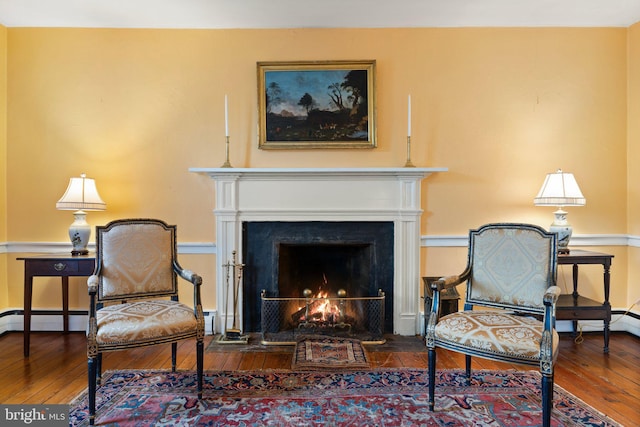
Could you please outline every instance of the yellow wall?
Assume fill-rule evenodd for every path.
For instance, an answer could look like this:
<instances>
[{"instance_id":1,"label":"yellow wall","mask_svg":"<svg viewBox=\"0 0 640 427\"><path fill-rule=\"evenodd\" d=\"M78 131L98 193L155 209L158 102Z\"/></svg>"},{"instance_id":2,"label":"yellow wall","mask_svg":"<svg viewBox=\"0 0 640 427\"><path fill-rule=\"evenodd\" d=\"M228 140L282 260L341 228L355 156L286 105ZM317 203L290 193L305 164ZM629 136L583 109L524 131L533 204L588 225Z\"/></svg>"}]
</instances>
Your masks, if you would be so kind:
<instances>
[{"instance_id":1,"label":"yellow wall","mask_svg":"<svg viewBox=\"0 0 640 427\"><path fill-rule=\"evenodd\" d=\"M640 120L637 119L640 115L640 22L629 28L628 33L628 71L629 81L628 98L628 140L627 159L628 175L627 179L628 189L627 201L628 205L628 214L627 221L628 233L636 237L635 245L629 248L629 260L628 293L627 299L629 306L640 298L640 237L640 188Z\"/></svg>"},{"instance_id":2,"label":"yellow wall","mask_svg":"<svg viewBox=\"0 0 640 427\"><path fill-rule=\"evenodd\" d=\"M7 111L7 30L4 26L0 25L0 242L5 242L7 239L7 200L6 193L7 171ZM7 254L0 252L0 310L8 305L8 287L6 286L7 274Z\"/></svg>"},{"instance_id":3,"label":"yellow wall","mask_svg":"<svg viewBox=\"0 0 640 427\"><path fill-rule=\"evenodd\" d=\"M534 207L532 201L546 174L560 167L574 173L587 199L587 207L567 209L576 234L627 234L626 181L634 172L627 169L627 28L535 28L211 30L42 29L12 28L7 30L8 59L7 242L67 242L66 232L72 213L54 210L70 176L84 172L95 179L109 210L87 215L91 225L126 216L156 216L178 225L181 242L215 242L213 183L208 178L188 173L188 167L218 167L224 160L224 94L229 96L231 163L239 167L334 167L403 166L406 158L406 98L411 93L413 114L412 159L417 166L446 166L450 171L429 177L424 184L422 235L466 235L468 229L493 221L526 221L548 226L554 209ZM377 61L377 116L378 148L373 150L263 151L256 147L257 100L256 61L372 59ZM424 275L459 272L467 257L463 248L431 248L422 250ZM615 253L613 306L627 305L627 247L596 248ZM214 256L189 255L184 265L206 276L205 308L214 308ZM11 254L8 273L9 307L22 307L22 267ZM49 306L58 289L36 288L36 305ZM599 272L584 285L587 294L602 294ZM83 290L70 304L86 308Z\"/></svg>"}]
</instances>

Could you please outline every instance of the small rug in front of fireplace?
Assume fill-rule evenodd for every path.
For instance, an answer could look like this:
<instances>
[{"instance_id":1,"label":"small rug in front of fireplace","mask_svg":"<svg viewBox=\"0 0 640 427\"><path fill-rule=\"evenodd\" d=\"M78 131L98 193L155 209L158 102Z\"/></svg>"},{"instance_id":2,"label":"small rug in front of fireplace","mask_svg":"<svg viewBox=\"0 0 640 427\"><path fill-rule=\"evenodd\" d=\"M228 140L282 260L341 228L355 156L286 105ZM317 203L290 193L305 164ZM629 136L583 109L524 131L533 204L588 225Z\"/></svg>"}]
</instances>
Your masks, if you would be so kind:
<instances>
[{"instance_id":1,"label":"small rug in front of fireplace","mask_svg":"<svg viewBox=\"0 0 640 427\"><path fill-rule=\"evenodd\" d=\"M297 370L332 369L340 368L347 369L355 369L366 368L370 367L366 352L359 339L338 337L322 336L304 336L297 340L293 356L292 369Z\"/></svg>"}]
</instances>

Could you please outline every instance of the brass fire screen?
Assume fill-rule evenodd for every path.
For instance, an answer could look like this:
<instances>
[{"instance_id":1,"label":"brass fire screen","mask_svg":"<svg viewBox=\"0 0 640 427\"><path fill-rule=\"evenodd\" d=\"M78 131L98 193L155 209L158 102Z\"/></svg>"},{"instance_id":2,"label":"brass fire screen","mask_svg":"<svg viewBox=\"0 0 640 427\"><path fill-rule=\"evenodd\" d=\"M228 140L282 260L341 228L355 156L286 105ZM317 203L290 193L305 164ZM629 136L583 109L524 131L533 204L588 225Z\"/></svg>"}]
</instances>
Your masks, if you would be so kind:
<instances>
[{"instance_id":1,"label":"brass fire screen","mask_svg":"<svg viewBox=\"0 0 640 427\"><path fill-rule=\"evenodd\" d=\"M323 335L356 338L367 344L384 344L384 313L385 297L384 292L379 291L378 296L370 297L297 297L290 298L276 297L268 297L264 289L261 294L261 302L262 344L269 345L295 344L299 337L310 335Z\"/></svg>"}]
</instances>

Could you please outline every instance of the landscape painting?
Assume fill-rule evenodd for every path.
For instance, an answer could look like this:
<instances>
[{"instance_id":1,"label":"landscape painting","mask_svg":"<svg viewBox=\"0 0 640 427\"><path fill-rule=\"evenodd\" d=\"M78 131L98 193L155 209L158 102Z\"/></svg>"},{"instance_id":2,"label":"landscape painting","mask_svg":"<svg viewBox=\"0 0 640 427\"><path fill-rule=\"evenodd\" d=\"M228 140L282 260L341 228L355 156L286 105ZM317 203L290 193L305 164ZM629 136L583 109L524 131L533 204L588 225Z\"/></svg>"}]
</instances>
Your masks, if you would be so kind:
<instances>
[{"instance_id":1,"label":"landscape painting","mask_svg":"<svg viewBox=\"0 0 640 427\"><path fill-rule=\"evenodd\" d=\"M375 134L375 100L374 87L375 60L361 61L265 62L258 62L259 122L259 148L264 149L360 148L372 148L376 147Z\"/></svg>"}]
</instances>

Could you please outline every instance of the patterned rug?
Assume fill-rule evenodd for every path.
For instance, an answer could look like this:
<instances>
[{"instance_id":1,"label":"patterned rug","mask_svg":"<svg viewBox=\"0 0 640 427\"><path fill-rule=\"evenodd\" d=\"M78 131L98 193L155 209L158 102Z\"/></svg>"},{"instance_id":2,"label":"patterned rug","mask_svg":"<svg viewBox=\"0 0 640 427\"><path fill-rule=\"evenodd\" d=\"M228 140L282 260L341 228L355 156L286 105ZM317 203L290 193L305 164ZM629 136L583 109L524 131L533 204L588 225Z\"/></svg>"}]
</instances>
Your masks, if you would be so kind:
<instances>
[{"instance_id":1,"label":"patterned rug","mask_svg":"<svg viewBox=\"0 0 640 427\"><path fill-rule=\"evenodd\" d=\"M309 336L300 338L296 343L292 363L292 370L334 369L339 368L353 369L368 368L369 364L365 351L360 341L356 339L322 336Z\"/></svg>"},{"instance_id":2,"label":"patterned rug","mask_svg":"<svg viewBox=\"0 0 640 427\"><path fill-rule=\"evenodd\" d=\"M260 371L206 372L203 400L198 400L195 393L195 372L137 371L107 371L103 377L103 385L97 391L97 424L124 426L387 426L502 426L507 427L540 425L541 410L539 393L540 375L537 371L475 371L470 387L466 386L463 371L441 371L437 379L436 412L429 412L427 394L427 372L421 368L330 372ZM613 421L556 385L552 418L552 426L620 426ZM71 405L70 426L84 426L88 424L87 397L84 392Z\"/></svg>"}]
</instances>

